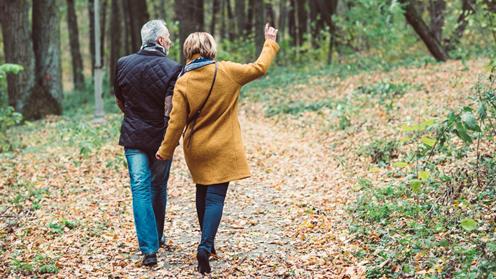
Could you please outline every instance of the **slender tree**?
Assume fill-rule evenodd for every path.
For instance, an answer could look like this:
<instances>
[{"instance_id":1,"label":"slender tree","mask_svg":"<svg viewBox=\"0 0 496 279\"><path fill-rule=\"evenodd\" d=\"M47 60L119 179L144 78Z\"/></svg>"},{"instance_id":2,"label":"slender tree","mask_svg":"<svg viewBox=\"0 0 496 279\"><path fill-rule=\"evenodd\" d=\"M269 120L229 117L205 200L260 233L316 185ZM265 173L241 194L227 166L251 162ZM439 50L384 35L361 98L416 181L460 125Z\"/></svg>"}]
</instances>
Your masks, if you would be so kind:
<instances>
[{"instance_id":1,"label":"slender tree","mask_svg":"<svg viewBox=\"0 0 496 279\"><path fill-rule=\"evenodd\" d=\"M264 40L264 28L265 24L264 1L262 0L255 0L254 10L255 18L255 35L256 51L258 55L260 53L263 46Z\"/></svg>"},{"instance_id":2,"label":"slender tree","mask_svg":"<svg viewBox=\"0 0 496 279\"><path fill-rule=\"evenodd\" d=\"M276 18L274 8L272 3L268 2L264 4L265 20L265 21L269 23L273 26L275 25L275 22Z\"/></svg>"},{"instance_id":3,"label":"slender tree","mask_svg":"<svg viewBox=\"0 0 496 279\"><path fill-rule=\"evenodd\" d=\"M12 106L19 112L26 114L26 110L34 109L26 106L32 96L32 91L35 81L34 75L35 69L34 55L32 47L29 13L31 4L29 0L2 0L0 3L0 20L2 29L3 43L5 58L5 63L13 63L22 65L24 70L17 75L11 74L7 75L8 93L8 103Z\"/></svg>"},{"instance_id":4,"label":"slender tree","mask_svg":"<svg viewBox=\"0 0 496 279\"><path fill-rule=\"evenodd\" d=\"M288 21L288 33L292 47L297 45L297 22L296 15L297 17L296 8L296 1L294 0L289 0Z\"/></svg>"},{"instance_id":5,"label":"slender tree","mask_svg":"<svg viewBox=\"0 0 496 279\"><path fill-rule=\"evenodd\" d=\"M89 40L90 44L91 66L92 76L94 75L95 59L95 41L94 30L95 28L93 20L89 20L89 31L90 38ZM106 25L106 16L107 6L108 0L101 0L99 5L100 9L100 25L103 29ZM88 0L88 19L94 19L94 6L95 0ZM101 53L104 54L105 52L105 47L104 42L105 36L105 32L101 32L100 36L101 40L100 49ZM101 58L101 65L103 65L104 56L102 55Z\"/></svg>"},{"instance_id":6,"label":"slender tree","mask_svg":"<svg viewBox=\"0 0 496 279\"><path fill-rule=\"evenodd\" d=\"M220 4L219 0L212 0L212 6L210 30L210 33L215 36L216 30L216 25L218 16L217 16Z\"/></svg>"},{"instance_id":7,"label":"slender tree","mask_svg":"<svg viewBox=\"0 0 496 279\"><path fill-rule=\"evenodd\" d=\"M33 1L32 24L32 35L33 47L36 61L35 66L36 80L36 84L33 90L33 96L29 99L28 108L24 110L26 118L40 118L48 114L62 114L62 101L63 97L61 77L60 42L59 8L57 4L57 0L37 0Z\"/></svg>"},{"instance_id":8,"label":"slender tree","mask_svg":"<svg viewBox=\"0 0 496 279\"><path fill-rule=\"evenodd\" d=\"M288 17L288 4L286 0L280 0L279 3L279 18L278 27L277 27L279 31L278 34L279 35L281 39L284 39L286 34L286 25Z\"/></svg>"},{"instance_id":9,"label":"slender tree","mask_svg":"<svg viewBox=\"0 0 496 279\"><path fill-rule=\"evenodd\" d=\"M444 40L444 46L447 51L453 50L459 43L461 39L468 24L468 17L475 12L475 8L476 0L462 0L462 10L459 16L457 21L457 25L455 29L449 38ZM496 3L496 1L493 2Z\"/></svg>"},{"instance_id":10,"label":"slender tree","mask_svg":"<svg viewBox=\"0 0 496 279\"><path fill-rule=\"evenodd\" d=\"M166 13L165 4L165 0L160 0L158 1L154 1L153 5L154 9L154 17L166 21Z\"/></svg>"},{"instance_id":11,"label":"slender tree","mask_svg":"<svg viewBox=\"0 0 496 279\"><path fill-rule=\"evenodd\" d=\"M124 2L120 0L112 0L110 36L110 51L109 72L110 80L113 87L113 82L115 78L116 64L118 59L128 53L125 46L126 40L125 28L126 22L122 20L125 14L124 7Z\"/></svg>"},{"instance_id":12,"label":"slender tree","mask_svg":"<svg viewBox=\"0 0 496 279\"><path fill-rule=\"evenodd\" d=\"M400 0L401 3L404 4L404 14L407 21L412 27L422 40L434 58L439 61L446 61L448 58L448 54L444 48L439 40L435 37L418 12L415 5L415 1L411 0Z\"/></svg>"},{"instance_id":13,"label":"slender tree","mask_svg":"<svg viewBox=\"0 0 496 279\"><path fill-rule=\"evenodd\" d=\"M69 33L70 49L72 60L73 77L74 87L76 90L80 90L84 89L84 85L83 62L80 49L79 30L77 21L77 17L74 0L67 0L67 16Z\"/></svg>"},{"instance_id":14,"label":"slender tree","mask_svg":"<svg viewBox=\"0 0 496 279\"><path fill-rule=\"evenodd\" d=\"M149 15L147 9L147 5L146 1L127 0L128 10L130 22L130 28L129 28L131 40L132 51L136 51L140 48L141 44L141 35L140 33L142 25L149 20Z\"/></svg>"},{"instance_id":15,"label":"slender tree","mask_svg":"<svg viewBox=\"0 0 496 279\"><path fill-rule=\"evenodd\" d=\"M429 8L431 31L438 41L442 41L442 33L444 25L444 13L446 8L446 4L445 0L429 0Z\"/></svg>"},{"instance_id":16,"label":"slender tree","mask_svg":"<svg viewBox=\"0 0 496 279\"><path fill-rule=\"evenodd\" d=\"M241 35L245 32L246 18L246 4L245 0L236 0L235 5L236 14L237 22L236 21L237 27L237 31L239 35Z\"/></svg>"},{"instance_id":17,"label":"slender tree","mask_svg":"<svg viewBox=\"0 0 496 279\"><path fill-rule=\"evenodd\" d=\"M328 59L328 63L331 64L335 46L336 42L336 27L333 21L332 17L337 11L338 0L316 0L321 13L320 15L327 24L328 26L330 38L329 42Z\"/></svg>"},{"instance_id":18,"label":"slender tree","mask_svg":"<svg viewBox=\"0 0 496 279\"><path fill-rule=\"evenodd\" d=\"M248 0L248 4L247 13L246 23L245 34L247 35L251 35L253 34L254 16L254 9L256 0Z\"/></svg>"},{"instance_id":19,"label":"slender tree","mask_svg":"<svg viewBox=\"0 0 496 279\"><path fill-rule=\"evenodd\" d=\"M226 25L227 18L226 7L226 3L224 0L220 0L221 4L220 5L220 21L221 19L220 26L220 38L225 38L226 36L226 32L227 28Z\"/></svg>"},{"instance_id":20,"label":"slender tree","mask_svg":"<svg viewBox=\"0 0 496 279\"><path fill-rule=\"evenodd\" d=\"M91 64L91 68L92 78L94 74L95 56L95 50L94 45L95 47L94 34L94 29L95 29L93 20L94 16L94 0L88 0L88 10L89 26L89 37L90 48Z\"/></svg>"},{"instance_id":21,"label":"slender tree","mask_svg":"<svg viewBox=\"0 0 496 279\"><path fill-rule=\"evenodd\" d=\"M297 36L296 40L296 44L297 46L301 46L304 42L304 37L307 32L307 28L308 20L306 5L305 6L306 1L304 0L296 0L296 36Z\"/></svg>"},{"instance_id":22,"label":"slender tree","mask_svg":"<svg viewBox=\"0 0 496 279\"><path fill-rule=\"evenodd\" d=\"M228 24L230 25L226 25L226 28L228 33L228 37L230 41L233 41L235 37L235 31L236 25L234 24ZM234 18L233 11L230 0L224 0L226 4L227 19L233 20Z\"/></svg>"},{"instance_id":23,"label":"slender tree","mask_svg":"<svg viewBox=\"0 0 496 279\"><path fill-rule=\"evenodd\" d=\"M126 53L131 53L135 50L133 46L132 47L131 28L131 21L129 12L126 12L130 10L129 9L128 1L126 0L121 0L122 2L123 10L124 8L123 15L124 27L125 41L125 45Z\"/></svg>"},{"instance_id":24,"label":"slender tree","mask_svg":"<svg viewBox=\"0 0 496 279\"><path fill-rule=\"evenodd\" d=\"M184 62L184 56L182 52L182 47L185 40L190 33L196 32L203 29L204 25L203 18L204 9L203 0L199 1L199 0L192 1L186 0L175 0L175 10L177 19L179 22L179 35L181 50L181 61ZM201 16L194 16L196 15L203 15Z\"/></svg>"},{"instance_id":25,"label":"slender tree","mask_svg":"<svg viewBox=\"0 0 496 279\"><path fill-rule=\"evenodd\" d=\"M107 24L107 18L108 4L109 0L100 0L101 4L100 13L100 26L101 30L100 35L100 55L101 53L100 59L101 59L100 64L103 68L104 63L105 49L105 37L107 33L108 32L105 32Z\"/></svg>"}]
</instances>

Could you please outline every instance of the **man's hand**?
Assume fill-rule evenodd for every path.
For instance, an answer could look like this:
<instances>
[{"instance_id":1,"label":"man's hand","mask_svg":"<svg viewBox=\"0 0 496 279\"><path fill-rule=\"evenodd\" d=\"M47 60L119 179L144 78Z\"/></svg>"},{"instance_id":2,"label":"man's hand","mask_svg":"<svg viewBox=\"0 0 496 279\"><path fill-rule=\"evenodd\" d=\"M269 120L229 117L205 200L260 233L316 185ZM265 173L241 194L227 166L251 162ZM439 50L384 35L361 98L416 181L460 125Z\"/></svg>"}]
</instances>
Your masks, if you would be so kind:
<instances>
[{"instance_id":1,"label":"man's hand","mask_svg":"<svg viewBox=\"0 0 496 279\"><path fill-rule=\"evenodd\" d=\"M165 159L161 157L158 153L156 153L155 158L158 160L165 160Z\"/></svg>"},{"instance_id":2,"label":"man's hand","mask_svg":"<svg viewBox=\"0 0 496 279\"><path fill-rule=\"evenodd\" d=\"M277 37L277 34L278 30L271 26L270 26L268 22L265 27L265 39L268 40L272 40L276 41Z\"/></svg>"},{"instance_id":3,"label":"man's hand","mask_svg":"<svg viewBox=\"0 0 496 279\"><path fill-rule=\"evenodd\" d=\"M116 97L116 102L119 108L123 113L124 111L124 104L121 100Z\"/></svg>"}]
</instances>

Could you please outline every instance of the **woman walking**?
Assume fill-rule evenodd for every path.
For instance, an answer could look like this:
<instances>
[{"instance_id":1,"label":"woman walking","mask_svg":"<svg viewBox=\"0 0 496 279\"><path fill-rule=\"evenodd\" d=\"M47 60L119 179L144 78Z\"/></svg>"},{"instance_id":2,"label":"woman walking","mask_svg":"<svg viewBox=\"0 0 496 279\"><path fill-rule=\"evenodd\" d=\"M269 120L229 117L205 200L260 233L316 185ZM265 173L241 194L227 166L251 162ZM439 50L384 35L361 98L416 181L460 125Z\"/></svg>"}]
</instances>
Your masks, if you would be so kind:
<instances>
[{"instance_id":1,"label":"woman walking","mask_svg":"<svg viewBox=\"0 0 496 279\"><path fill-rule=\"evenodd\" d=\"M184 44L183 51L188 62L176 83L173 96L171 113L167 131L156 156L160 160L170 160L183 133L183 147L186 161L196 187L196 208L201 231L201 241L197 249L198 271L203 274L211 272L209 257L214 251L214 240L220 223L229 182L249 177L250 173L243 146L238 118L238 101L241 87L266 73L280 48L276 42L277 30L267 24L265 28L265 41L262 52L256 62L248 64L241 64L230 62L215 62L216 42L210 34L203 32L190 33Z\"/></svg>"}]
</instances>

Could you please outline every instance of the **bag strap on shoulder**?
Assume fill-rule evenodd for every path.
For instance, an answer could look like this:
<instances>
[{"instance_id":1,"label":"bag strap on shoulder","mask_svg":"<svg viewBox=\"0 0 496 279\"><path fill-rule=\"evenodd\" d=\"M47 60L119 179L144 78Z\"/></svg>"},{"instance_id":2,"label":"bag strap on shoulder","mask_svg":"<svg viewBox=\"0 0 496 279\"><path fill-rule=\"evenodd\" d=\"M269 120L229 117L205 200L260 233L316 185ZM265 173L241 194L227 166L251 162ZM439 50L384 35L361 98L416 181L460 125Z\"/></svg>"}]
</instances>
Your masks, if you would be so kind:
<instances>
[{"instance_id":1,"label":"bag strap on shoulder","mask_svg":"<svg viewBox=\"0 0 496 279\"><path fill-rule=\"evenodd\" d=\"M186 128L182 137L186 140L185 134L189 126L190 127L191 126L189 135L188 136L188 145L186 146L191 147L191 143L192 137L195 131L195 126L196 122L200 115L208 100L211 95L216 79L218 70L218 64L219 63L215 62L215 70L212 82L208 93L207 96L200 107L198 109L192 117L187 120L187 123Z\"/></svg>"}]
</instances>

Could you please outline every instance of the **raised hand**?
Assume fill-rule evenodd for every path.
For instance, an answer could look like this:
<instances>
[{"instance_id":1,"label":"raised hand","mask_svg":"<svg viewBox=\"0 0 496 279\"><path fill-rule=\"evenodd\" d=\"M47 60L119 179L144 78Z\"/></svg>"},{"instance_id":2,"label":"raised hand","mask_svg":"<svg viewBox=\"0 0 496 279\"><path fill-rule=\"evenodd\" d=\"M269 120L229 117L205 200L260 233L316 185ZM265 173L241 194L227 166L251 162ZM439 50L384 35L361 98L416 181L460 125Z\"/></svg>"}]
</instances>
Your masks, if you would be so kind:
<instances>
[{"instance_id":1,"label":"raised hand","mask_svg":"<svg viewBox=\"0 0 496 279\"><path fill-rule=\"evenodd\" d=\"M268 40L272 40L276 41L277 37L277 34L278 30L271 26L270 26L268 22L265 27L265 39Z\"/></svg>"}]
</instances>

